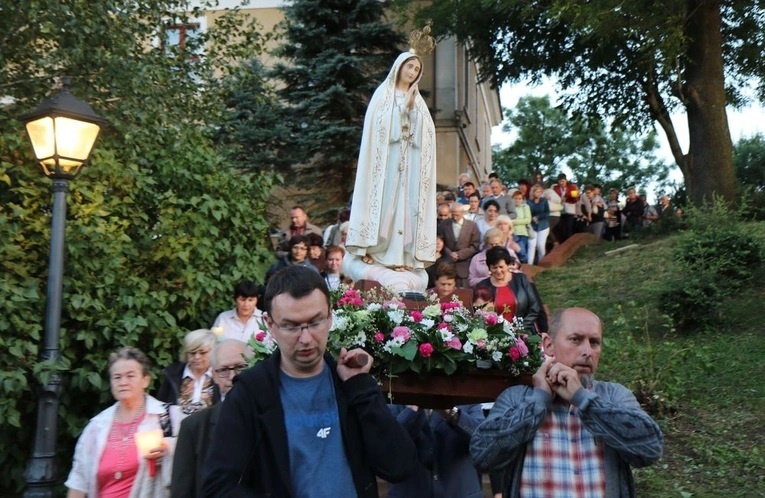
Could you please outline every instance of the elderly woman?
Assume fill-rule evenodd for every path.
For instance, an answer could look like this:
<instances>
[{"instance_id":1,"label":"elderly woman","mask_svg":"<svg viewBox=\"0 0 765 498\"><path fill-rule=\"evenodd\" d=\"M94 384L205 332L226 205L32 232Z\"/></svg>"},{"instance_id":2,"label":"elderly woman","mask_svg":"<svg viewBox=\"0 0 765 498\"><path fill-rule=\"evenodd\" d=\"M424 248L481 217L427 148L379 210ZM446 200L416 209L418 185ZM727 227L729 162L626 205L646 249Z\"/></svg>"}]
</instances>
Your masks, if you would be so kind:
<instances>
[{"instance_id":1,"label":"elderly woman","mask_svg":"<svg viewBox=\"0 0 765 498\"><path fill-rule=\"evenodd\" d=\"M185 337L179 361L163 369L163 378L156 399L169 403L179 405L183 414L188 415L219 402L220 398L218 387L214 384L210 364L210 353L216 344L217 336L211 331L207 329L199 329L188 333Z\"/></svg>"},{"instance_id":2,"label":"elderly woman","mask_svg":"<svg viewBox=\"0 0 765 498\"><path fill-rule=\"evenodd\" d=\"M65 485L69 489L67 498L79 498L104 496L119 498L128 497L155 498L169 496L168 488L172 469L171 443L163 441L146 456L139 455L134 435L140 432L162 429L161 419L168 416L165 406L158 400L145 393L151 381L149 360L143 352L133 347L124 347L109 355L108 366L111 392L117 402L90 420L78 440L74 454L72 468ZM155 476L152 475L150 460L154 462ZM172 430L164 430L166 436L172 435Z\"/></svg>"},{"instance_id":3,"label":"elderly woman","mask_svg":"<svg viewBox=\"0 0 765 498\"><path fill-rule=\"evenodd\" d=\"M512 320L517 317L523 320L524 327L530 331L537 332L535 323L543 311L543 306L536 290L524 274L512 271L515 260L504 247L495 247L488 250L486 254L486 261L491 276L477 284L476 289L487 288L493 297L492 302L497 313L503 315L505 319Z\"/></svg>"},{"instance_id":4,"label":"elderly woman","mask_svg":"<svg viewBox=\"0 0 765 498\"><path fill-rule=\"evenodd\" d=\"M488 268L486 264L486 251L493 247L503 247L505 243L505 239L502 231L498 228L492 228L487 231L483 238L483 245L487 248L476 254L471 260L469 271L468 283L471 288L475 287L479 282L490 276ZM512 256L517 259L514 251L509 250ZM519 268L518 264L515 269Z\"/></svg>"},{"instance_id":5,"label":"elderly woman","mask_svg":"<svg viewBox=\"0 0 765 498\"><path fill-rule=\"evenodd\" d=\"M521 253L521 247L517 242L515 236L515 222L507 215L501 215L497 217L496 223L496 227L501 231L503 239L502 242L502 246L506 248L516 259L520 259L519 256Z\"/></svg>"}]
</instances>

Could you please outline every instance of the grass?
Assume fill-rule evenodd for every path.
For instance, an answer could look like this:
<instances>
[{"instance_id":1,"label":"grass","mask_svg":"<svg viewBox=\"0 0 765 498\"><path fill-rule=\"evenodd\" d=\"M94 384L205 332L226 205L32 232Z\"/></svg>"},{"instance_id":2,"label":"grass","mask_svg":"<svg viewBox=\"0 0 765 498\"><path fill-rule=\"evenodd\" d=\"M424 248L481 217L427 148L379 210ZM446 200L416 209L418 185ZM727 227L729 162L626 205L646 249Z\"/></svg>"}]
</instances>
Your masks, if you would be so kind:
<instances>
[{"instance_id":1,"label":"grass","mask_svg":"<svg viewBox=\"0 0 765 498\"><path fill-rule=\"evenodd\" d=\"M619 382L630 387L660 424L666 436L663 460L650 467L634 470L639 496L662 497L765 497L765 360L765 343L762 323L765 295L765 267L757 268L743 290L724 304L724 319L705 325L704 329L678 335L658 310L658 296L670 277L678 276L681 270L673 261L673 252L677 236L639 241L640 247L609 256L604 253L629 242L603 243L583 249L563 267L538 274L535 279L543 299L550 309L581 305L600 314L605 326L604 351L598 375L602 379ZM765 223L752 223L746 226L765 246Z\"/></svg>"}]
</instances>

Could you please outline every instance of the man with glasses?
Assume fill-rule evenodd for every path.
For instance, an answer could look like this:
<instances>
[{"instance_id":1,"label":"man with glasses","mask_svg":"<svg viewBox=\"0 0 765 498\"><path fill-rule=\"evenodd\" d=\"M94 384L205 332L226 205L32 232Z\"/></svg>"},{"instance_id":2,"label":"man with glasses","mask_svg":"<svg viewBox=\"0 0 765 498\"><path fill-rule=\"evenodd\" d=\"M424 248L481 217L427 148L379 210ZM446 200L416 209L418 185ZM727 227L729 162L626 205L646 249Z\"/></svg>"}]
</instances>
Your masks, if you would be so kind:
<instances>
[{"instance_id":1,"label":"man with glasses","mask_svg":"<svg viewBox=\"0 0 765 498\"><path fill-rule=\"evenodd\" d=\"M332 325L329 291L322 277L312 270L298 266L290 266L275 274L268 283L264 301L270 331L279 348L271 357L243 373L223 405L205 470L205 496L256 496L328 498L343 497L374 498L378 497L376 475L390 482L401 482L412 473L416 465L416 450L410 436L396 422L386 405L384 397L375 379L369 374L372 360L362 349L341 350L337 362L326 353L329 331Z\"/></svg>"},{"instance_id":2,"label":"man with glasses","mask_svg":"<svg viewBox=\"0 0 765 498\"><path fill-rule=\"evenodd\" d=\"M220 414L222 403L218 403L192 415L183 420L177 439L171 485L171 497L185 498L202 497L202 469L212 436L213 431ZM247 367L246 358L252 354L244 342L234 339L227 339L217 344L211 354L211 366L213 373L213 379L220 391L221 401L225 400L225 396L232 388L234 378Z\"/></svg>"}]
</instances>

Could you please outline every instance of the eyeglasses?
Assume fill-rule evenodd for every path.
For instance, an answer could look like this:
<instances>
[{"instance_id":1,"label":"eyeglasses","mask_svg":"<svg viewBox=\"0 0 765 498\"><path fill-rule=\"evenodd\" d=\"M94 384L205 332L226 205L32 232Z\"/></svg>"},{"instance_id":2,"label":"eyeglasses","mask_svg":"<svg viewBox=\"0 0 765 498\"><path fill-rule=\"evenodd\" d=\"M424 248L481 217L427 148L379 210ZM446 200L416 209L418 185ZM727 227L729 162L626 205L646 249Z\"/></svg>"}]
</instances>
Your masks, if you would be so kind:
<instances>
[{"instance_id":1,"label":"eyeglasses","mask_svg":"<svg viewBox=\"0 0 765 498\"><path fill-rule=\"evenodd\" d=\"M319 330L324 323L326 323L329 317L325 317L325 318L308 323L292 326L281 326L274 322L273 325L279 329L285 332L292 334L300 334L304 329L310 332L315 332Z\"/></svg>"},{"instance_id":2,"label":"eyeglasses","mask_svg":"<svg viewBox=\"0 0 765 498\"><path fill-rule=\"evenodd\" d=\"M235 366L227 367L222 367L214 370L214 373L221 378L225 378L229 376L232 371L236 376L249 366L246 364L240 364Z\"/></svg>"}]
</instances>

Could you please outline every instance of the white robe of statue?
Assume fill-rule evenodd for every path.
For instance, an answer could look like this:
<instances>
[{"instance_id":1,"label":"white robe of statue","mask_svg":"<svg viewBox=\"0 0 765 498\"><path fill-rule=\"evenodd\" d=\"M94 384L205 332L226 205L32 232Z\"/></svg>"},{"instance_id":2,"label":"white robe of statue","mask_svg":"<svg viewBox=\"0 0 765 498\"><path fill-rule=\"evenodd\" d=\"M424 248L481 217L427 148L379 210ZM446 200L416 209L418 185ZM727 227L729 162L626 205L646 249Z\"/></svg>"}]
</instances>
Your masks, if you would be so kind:
<instances>
[{"instance_id":1,"label":"white robe of statue","mask_svg":"<svg viewBox=\"0 0 765 498\"><path fill-rule=\"evenodd\" d=\"M355 280L370 279L399 291L416 290L423 291L428 283L424 269L435 261L436 231L436 140L435 128L429 111L416 86L422 75L422 61L410 51L398 56L385 81L376 89L366 112L346 244L347 253L342 270ZM413 58L420 62L420 71L408 92L413 93L414 105L410 108L406 106L407 94L396 86L402 66ZM371 264L361 261L365 256L373 260Z\"/></svg>"}]
</instances>

